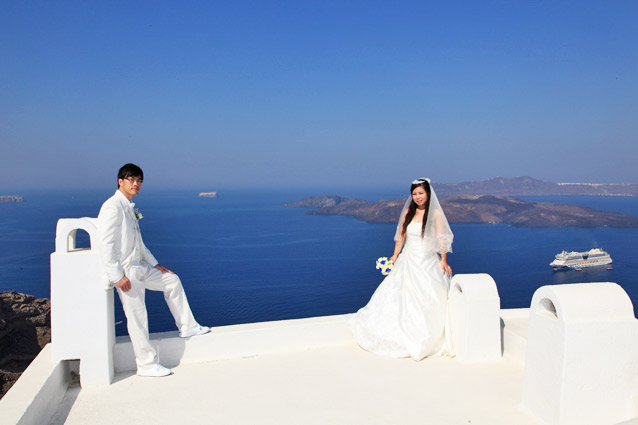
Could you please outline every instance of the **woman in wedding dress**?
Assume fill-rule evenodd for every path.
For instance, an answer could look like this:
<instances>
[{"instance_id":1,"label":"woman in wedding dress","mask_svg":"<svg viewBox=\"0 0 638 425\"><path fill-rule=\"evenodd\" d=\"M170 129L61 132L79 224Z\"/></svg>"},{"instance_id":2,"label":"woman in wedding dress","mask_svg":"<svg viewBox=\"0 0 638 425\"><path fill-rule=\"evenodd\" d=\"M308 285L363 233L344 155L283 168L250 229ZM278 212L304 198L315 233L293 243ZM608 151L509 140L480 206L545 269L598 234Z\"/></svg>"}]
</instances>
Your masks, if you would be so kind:
<instances>
[{"instance_id":1,"label":"woman in wedding dress","mask_svg":"<svg viewBox=\"0 0 638 425\"><path fill-rule=\"evenodd\" d=\"M418 179L411 183L411 195L407 200L399 219L395 236L395 251L390 259L394 264L394 269L381 283L366 306L359 310L353 321L353 333L359 345L367 351L394 357L410 357L415 360L438 355L453 355L449 335L446 331L449 281L452 271L447 262L447 252L451 252L453 235L429 179Z\"/></svg>"}]
</instances>

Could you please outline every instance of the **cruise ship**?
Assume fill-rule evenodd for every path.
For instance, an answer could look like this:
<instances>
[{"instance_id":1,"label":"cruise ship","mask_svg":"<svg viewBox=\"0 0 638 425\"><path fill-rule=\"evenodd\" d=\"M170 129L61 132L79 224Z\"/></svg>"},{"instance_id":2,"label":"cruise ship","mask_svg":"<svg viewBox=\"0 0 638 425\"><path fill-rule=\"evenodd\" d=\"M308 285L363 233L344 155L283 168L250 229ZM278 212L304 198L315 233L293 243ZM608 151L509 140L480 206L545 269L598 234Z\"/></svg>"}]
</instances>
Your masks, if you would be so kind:
<instances>
[{"instance_id":1,"label":"cruise ship","mask_svg":"<svg viewBox=\"0 0 638 425\"><path fill-rule=\"evenodd\" d=\"M603 250L598 248L594 248L584 252L571 252L563 251L556 255L555 259L549 264L554 270L571 269L580 269L588 267L598 266L611 264L612 260L609 254Z\"/></svg>"}]
</instances>

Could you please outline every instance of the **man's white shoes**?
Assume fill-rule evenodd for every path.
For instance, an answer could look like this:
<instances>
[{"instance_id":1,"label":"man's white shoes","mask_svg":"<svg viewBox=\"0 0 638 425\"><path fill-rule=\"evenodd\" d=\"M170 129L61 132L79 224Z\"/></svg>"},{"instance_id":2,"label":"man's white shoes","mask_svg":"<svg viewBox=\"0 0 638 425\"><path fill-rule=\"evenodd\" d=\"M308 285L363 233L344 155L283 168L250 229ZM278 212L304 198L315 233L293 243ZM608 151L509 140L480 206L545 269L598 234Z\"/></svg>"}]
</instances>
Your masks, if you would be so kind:
<instances>
[{"instance_id":1,"label":"man's white shoes","mask_svg":"<svg viewBox=\"0 0 638 425\"><path fill-rule=\"evenodd\" d=\"M144 377L161 377L170 375L172 373L171 369L166 368L159 364L156 364L151 367L137 370L137 375Z\"/></svg>"},{"instance_id":2,"label":"man's white shoes","mask_svg":"<svg viewBox=\"0 0 638 425\"><path fill-rule=\"evenodd\" d=\"M205 334L209 332L210 332L210 328L206 326L197 325L183 332L180 332L179 335L182 338L186 338L199 335Z\"/></svg>"},{"instance_id":3,"label":"man's white shoes","mask_svg":"<svg viewBox=\"0 0 638 425\"><path fill-rule=\"evenodd\" d=\"M169 369L159 364L156 364L152 366L147 368L137 370L137 375L144 377L161 377L170 375L173 372ZM205 326L197 325L185 331L178 334L182 338L186 338L199 335L205 334L210 332L210 328Z\"/></svg>"}]
</instances>

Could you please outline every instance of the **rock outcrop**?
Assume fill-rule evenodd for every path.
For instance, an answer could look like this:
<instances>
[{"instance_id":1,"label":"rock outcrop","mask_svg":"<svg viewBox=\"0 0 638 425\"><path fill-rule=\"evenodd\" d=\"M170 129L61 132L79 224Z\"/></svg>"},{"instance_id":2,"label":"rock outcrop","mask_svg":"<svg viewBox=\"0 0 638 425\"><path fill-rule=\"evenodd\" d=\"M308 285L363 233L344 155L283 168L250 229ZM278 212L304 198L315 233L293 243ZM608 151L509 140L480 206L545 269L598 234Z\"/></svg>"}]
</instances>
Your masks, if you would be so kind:
<instances>
[{"instance_id":1,"label":"rock outcrop","mask_svg":"<svg viewBox=\"0 0 638 425\"><path fill-rule=\"evenodd\" d=\"M38 299L30 295L19 293L15 291L0 292L0 398L4 395L45 345L51 341L50 320L50 301L44 298Z\"/></svg>"}]
</instances>

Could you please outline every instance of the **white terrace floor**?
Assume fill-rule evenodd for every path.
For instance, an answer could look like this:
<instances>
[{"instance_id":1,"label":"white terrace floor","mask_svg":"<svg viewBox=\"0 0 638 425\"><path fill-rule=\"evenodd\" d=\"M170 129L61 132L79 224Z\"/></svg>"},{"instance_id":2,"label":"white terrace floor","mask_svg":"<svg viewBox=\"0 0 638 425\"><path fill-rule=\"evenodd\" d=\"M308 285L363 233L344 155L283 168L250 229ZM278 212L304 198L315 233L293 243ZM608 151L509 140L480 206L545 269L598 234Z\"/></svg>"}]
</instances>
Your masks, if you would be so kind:
<instances>
[{"instance_id":1,"label":"white terrace floor","mask_svg":"<svg viewBox=\"0 0 638 425\"><path fill-rule=\"evenodd\" d=\"M454 358L432 358L417 362L407 359L392 359L364 352L352 341L337 339L334 344L268 352L257 355L182 364L173 367L174 374L164 378L141 378L130 372L119 372L112 386L80 389L77 384L71 386L50 425L146 424L252 424L302 425L355 424L510 425L540 424L518 408L522 390L523 368L521 361L507 351L500 361L472 364L464 364ZM224 335L214 331L210 334L199 337L201 346L224 342ZM511 329L518 329L519 335L524 337L525 327L519 319L513 317ZM506 336L506 346L515 344L516 336Z\"/></svg>"},{"instance_id":2,"label":"white terrace floor","mask_svg":"<svg viewBox=\"0 0 638 425\"><path fill-rule=\"evenodd\" d=\"M107 388L91 388L67 392L67 398L52 423L73 425L100 424L321 424L438 424L515 425L538 424L518 409L522 386L522 367L508 360L478 365L464 365L453 359L437 358L416 362L406 359L396 360L368 354L352 344L231 360L181 365L175 368L172 376L158 379L137 377L130 372L117 374L115 383Z\"/></svg>"}]
</instances>

